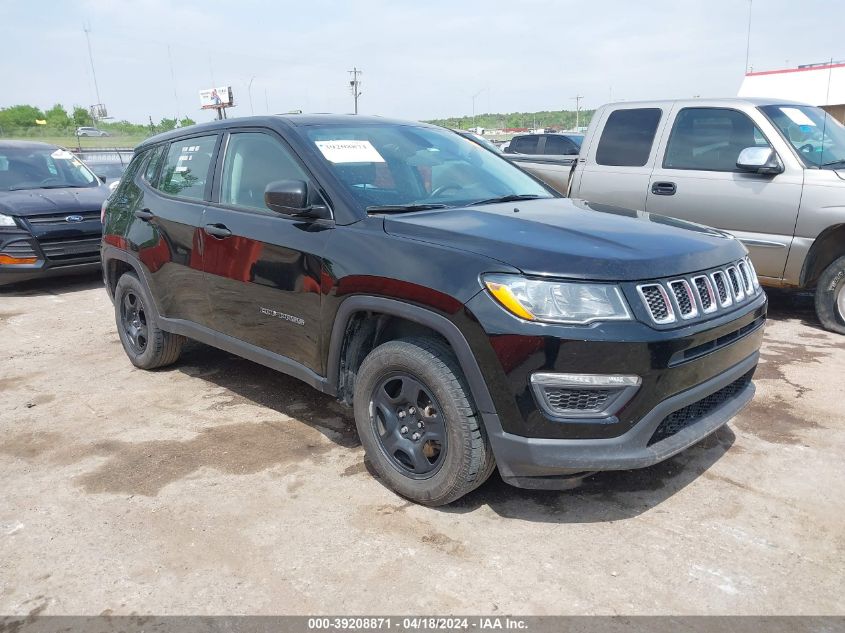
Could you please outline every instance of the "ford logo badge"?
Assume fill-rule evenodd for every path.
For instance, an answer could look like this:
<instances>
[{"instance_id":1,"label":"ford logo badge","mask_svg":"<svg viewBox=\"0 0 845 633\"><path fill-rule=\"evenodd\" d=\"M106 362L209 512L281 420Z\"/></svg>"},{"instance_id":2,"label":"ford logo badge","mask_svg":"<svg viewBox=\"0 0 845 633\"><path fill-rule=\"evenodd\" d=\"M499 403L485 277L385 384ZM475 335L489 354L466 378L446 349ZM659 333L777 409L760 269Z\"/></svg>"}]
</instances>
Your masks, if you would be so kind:
<instances>
[{"instance_id":1,"label":"ford logo badge","mask_svg":"<svg viewBox=\"0 0 845 633\"><path fill-rule=\"evenodd\" d=\"M65 218L66 222L70 223L74 223L81 222L84 220L83 216L79 215L70 215Z\"/></svg>"}]
</instances>

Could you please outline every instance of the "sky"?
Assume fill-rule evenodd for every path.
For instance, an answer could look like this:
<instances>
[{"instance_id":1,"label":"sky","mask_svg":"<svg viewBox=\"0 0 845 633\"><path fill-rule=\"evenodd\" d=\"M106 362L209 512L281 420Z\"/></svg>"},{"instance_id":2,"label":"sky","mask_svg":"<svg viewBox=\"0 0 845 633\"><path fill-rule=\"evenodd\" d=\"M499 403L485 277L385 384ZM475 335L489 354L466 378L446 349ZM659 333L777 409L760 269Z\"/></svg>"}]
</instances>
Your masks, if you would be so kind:
<instances>
[{"instance_id":1,"label":"sky","mask_svg":"<svg viewBox=\"0 0 845 633\"><path fill-rule=\"evenodd\" d=\"M611 100L735 96L745 72L749 0L509 0L355 0L351 1L157 0L0 0L0 37L4 51L0 63L0 108L26 102L46 109L59 101L68 108L97 102L84 29L88 26L100 99L113 117L139 123L186 115L200 122L214 117L199 109L199 89L231 85L236 103L229 116L285 112L300 109L307 112L351 112L353 106L348 69L362 68L359 112L408 119L452 117L476 113L575 109L575 95L582 95L581 108L593 108ZM748 64L756 71L845 58L845 2L813 0L753 0Z\"/></svg>"}]
</instances>

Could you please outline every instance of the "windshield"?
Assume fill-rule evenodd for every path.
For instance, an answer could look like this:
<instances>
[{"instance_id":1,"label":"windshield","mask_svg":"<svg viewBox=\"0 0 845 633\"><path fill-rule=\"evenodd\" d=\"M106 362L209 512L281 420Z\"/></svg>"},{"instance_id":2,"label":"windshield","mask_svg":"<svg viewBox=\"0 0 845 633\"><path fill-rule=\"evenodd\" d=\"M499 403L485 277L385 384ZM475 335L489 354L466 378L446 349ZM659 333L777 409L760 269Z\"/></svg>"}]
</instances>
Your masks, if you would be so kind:
<instances>
[{"instance_id":1,"label":"windshield","mask_svg":"<svg viewBox=\"0 0 845 633\"><path fill-rule=\"evenodd\" d=\"M47 147L48 148L26 148L0 149L0 190L42 189L59 188L94 187L99 186L100 182L92 172L84 166L80 160L67 150Z\"/></svg>"},{"instance_id":2,"label":"windshield","mask_svg":"<svg viewBox=\"0 0 845 633\"><path fill-rule=\"evenodd\" d=\"M336 177L363 207L435 205L439 207L450 207L490 201L506 196L553 197L549 190L502 158L471 141L450 131L431 128L391 124L318 125L307 129L306 133Z\"/></svg>"},{"instance_id":3,"label":"windshield","mask_svg":"<svg viewBox=\"0 0 845 633\"><path fill-rule=\"evenodd\" d=\"M817 107L794 105L778 105L774 106L764 106L760 108L780 131L784 138L792 144L807 167L813 167L831 169L845 167L845 127L823 110Z\"/></svg>"}]
</instances>

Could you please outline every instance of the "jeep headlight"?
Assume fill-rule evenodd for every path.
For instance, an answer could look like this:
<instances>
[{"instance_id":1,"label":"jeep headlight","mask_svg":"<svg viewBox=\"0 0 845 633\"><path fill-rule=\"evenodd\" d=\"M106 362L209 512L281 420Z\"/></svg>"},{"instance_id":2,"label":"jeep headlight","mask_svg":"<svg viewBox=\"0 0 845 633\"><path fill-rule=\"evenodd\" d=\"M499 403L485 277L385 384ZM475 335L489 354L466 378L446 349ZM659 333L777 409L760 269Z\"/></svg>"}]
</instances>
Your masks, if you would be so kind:
<instances>
[{"instance_id":1,"label":"jeep headlight","mask_svg":"<svg viewBox=\"0 0 845 633\"><path fill-rule=\"evenodd\" d=\"M0 227L16 227L17 225L14 219L8 215L0 214Z\"/></svg>"},{"instance_id":2,"label":"jeep headlight","mask_svg":"<svg viewBox=\"0 0 845 633\"><path fill-rule=\"evenodd\" d=\"M549 281L525 278L517 275L491 274L483 276L483 281L487 289L507 311L516 316L527 320L546 322L574 324L588 324L595 321L620 320L629 320L633 317L619 287L613 284Z\"/></svg>"}]
</instances>

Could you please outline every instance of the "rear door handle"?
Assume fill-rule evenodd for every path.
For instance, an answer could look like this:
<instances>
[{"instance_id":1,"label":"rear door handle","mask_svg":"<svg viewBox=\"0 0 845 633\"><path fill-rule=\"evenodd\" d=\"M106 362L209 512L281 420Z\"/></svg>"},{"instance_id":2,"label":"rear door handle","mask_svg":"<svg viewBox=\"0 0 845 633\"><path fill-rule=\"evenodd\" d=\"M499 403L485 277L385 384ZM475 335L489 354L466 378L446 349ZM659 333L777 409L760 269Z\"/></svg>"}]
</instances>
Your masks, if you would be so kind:
<instances>
[{"instance_id":1,"label":"rear door handle","mask_svg":"<svg viewBox=\"0 0 845 633\"><path fill-rule=\"evenodd\" d=\"M219 238L223 238L231 236L232 232L225 225L221 224L208 224L204 226L205 232L211 235Z\"/></svg>"},{"instance_id":2,"label":"rear door handle","mask_svg":"<svg viewBox=\"0 0 845 633\"><path fill-rule=\"evenodd\" d=\"M676 194L677 189L676 184L672 182L654 182L651 188L651 192L656 195L665 195L667 196Z\"/></svg>"},{"instance_id":3,"label":"rear door handle","mask_svg":"<svg viewBox=\"0 0 845 633\"><path fill-rule=\"evenodd\" d=\"M154 218L154 214L147 208L139 209L134 212L135 217L144 221L148 221Z\"/></svg>"}]
</instances>

